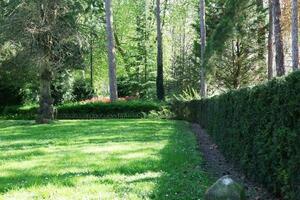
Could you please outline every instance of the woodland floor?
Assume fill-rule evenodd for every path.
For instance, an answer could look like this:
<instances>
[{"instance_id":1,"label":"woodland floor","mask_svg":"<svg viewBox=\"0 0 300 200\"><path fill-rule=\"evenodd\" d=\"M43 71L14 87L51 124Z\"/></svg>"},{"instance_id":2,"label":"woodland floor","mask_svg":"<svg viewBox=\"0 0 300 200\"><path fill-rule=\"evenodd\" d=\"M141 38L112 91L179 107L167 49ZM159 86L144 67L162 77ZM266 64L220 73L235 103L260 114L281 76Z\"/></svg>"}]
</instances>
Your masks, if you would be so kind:
<instances>
[{"instance_id":1,"label":"woodland floor","mask_svg":"<svg viewBox=\"0 0 300 200\"><path fill-rule=\"evenodd\" d=\"M10 200L62 200L118 200L154 199L165 200L179 199L183 200L202 199L206 189L216 180L202 169L203 159L198 149L195 135L191 130L188 123L175 121L157 120L127 120L61 121L48 125L35 125L33 121L0 121L0 199Z\"/></svg>"},{"instance_id":2,"label":"woodland floor","mask_svg":"<svg viewBox=\"0 0 300 200\"><path fill-rule=\"evenodd\" d=\"M236 181L244 186L246 190L247 200L278 200L269 193L260 185L256 183L245 178L244 174L229 161L225 159L221 152L218 150L218 146L213 143L209 135L197 124L193 124L192 127L193 131L196 133L198 140L200 151L201 151L205 161L204 164L204 168L210 172L214 177L219 178L225 175L229 175Z\"/></svg>"}]
</instances>

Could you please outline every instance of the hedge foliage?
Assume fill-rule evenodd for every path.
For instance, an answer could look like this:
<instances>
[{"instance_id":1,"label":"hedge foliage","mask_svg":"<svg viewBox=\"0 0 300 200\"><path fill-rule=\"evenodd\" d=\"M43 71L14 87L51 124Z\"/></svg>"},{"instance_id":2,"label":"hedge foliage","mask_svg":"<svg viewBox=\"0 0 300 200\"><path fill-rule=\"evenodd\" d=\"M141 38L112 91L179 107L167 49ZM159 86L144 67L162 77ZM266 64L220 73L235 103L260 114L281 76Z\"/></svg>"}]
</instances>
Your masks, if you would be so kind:
<instances>
[{"instance_id":1,"label":"hedge foliage","mask_svg":"<svg viewBox=\"0 0 300 200\"><path fill-rule=\"evenodd\" d=\"M118 101L120 102L108 103L84 103L86 104L74 103L66 104L56 107L57 112L56 117L58 119L91 119L114 118L141 118L152 111L158 111L161 109L161 105L159 103L147 101ZM36 106L25 107L13 106L8 106L3 108L5 109L0 110L0 117L6 119L27 119L31 120L36 118L36 115L38 107Z\"/></svg>"},{"instance_id":2,"label":"hedge foliage","mask_svg":"<svg viewBox=\"0 0 300 200\"><path fill-rule=\"evenodd\" d=\"M199 123L204 127L213 138L228 159L234 161L245 173L249 177L263 184L272 192L283 199L290 200L300 200L300 72L296 72L283 79L275 79L263 85L229 92L225 94L207 99L198 101L184 102L176 102L173 106L173 110L176 114L177 118Z\"/></svg>"}]
</instances>

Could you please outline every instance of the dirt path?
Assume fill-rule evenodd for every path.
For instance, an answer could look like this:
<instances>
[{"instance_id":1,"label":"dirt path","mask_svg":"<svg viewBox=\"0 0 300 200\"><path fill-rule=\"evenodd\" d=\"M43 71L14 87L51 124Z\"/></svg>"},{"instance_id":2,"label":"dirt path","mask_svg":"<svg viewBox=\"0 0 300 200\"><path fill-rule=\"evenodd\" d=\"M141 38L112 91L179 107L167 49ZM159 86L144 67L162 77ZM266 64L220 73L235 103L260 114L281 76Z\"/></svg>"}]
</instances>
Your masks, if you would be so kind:
<instances>
[{"instance_id":1,"label":"dirt path","mask_svg":"<svg viewBox=\"0 0 300 200\"><path fill-rule=\"evenodd\" d=\"M203 155L206 162L204 167L217 178L220 178L225 175L229 175L235 180L240 183L245 187L248 200L280 200L275 198L271 195L263 188L260 185L246 179L244 175L229 162L227 161L219 150L217 145L213 143L209 136L200 126L196 124L192 124L192 129L196 134L198 139L199 147Z\"/></svg>"}]
</instances>

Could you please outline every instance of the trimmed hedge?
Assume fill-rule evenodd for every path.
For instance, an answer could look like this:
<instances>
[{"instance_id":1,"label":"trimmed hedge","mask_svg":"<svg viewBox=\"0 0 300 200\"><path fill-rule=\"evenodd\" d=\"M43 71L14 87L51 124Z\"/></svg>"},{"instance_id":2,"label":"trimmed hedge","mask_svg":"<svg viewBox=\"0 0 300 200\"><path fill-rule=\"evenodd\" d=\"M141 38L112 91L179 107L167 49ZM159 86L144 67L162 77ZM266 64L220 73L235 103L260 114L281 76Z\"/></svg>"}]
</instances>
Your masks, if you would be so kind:
<instances>
[{"instance_id":1,"label":"trimmed hedge","mask_svg":"<svg viewBox=\"0 0 300 200\"><path fill-rule=\"evenodd\" d=\"M152 111L158 111L161 109L161 105L155 102L133 101L127 101L129 102L122 101L111 103L94 103L80 104L78 103L66 104L56 107L57 111L56 119L93 119L116 118L141 118ZM31 120L35 119L38 107L35 106L29 107L10 106L4 108L0 116L5 119L24 119Z\"/></svg>"},{"instance_id":2,"label":"trimmed hedge","mask_svg":"<svg viewBox=\"0 0 300 200\"><path fill-rule=\"evenodd\" d=\"M173 110L176 114L178 119L187 120L193 122L200 123L214 139L227 158L235 162L244 171L247 176L264 185L277 196L287 200L300 200L300 72L296 72L283 79L275 79L263 85L229 92L225 94L204 100L187 102L176 102L173 106Z\"/></svg>"}]
</instances>

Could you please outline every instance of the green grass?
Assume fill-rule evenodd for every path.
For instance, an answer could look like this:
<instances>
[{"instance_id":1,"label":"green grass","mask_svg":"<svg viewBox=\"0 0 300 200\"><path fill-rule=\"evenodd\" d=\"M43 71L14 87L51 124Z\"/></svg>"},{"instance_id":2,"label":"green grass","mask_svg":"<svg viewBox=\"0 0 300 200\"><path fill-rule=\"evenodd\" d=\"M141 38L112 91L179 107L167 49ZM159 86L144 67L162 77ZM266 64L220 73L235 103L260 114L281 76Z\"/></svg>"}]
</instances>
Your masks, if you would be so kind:
<instances>
[{"instance_id":1,"label":"green grass","mask_svg":"<svg viewBox=\"0 0 300 200\"><path fill-rule=\"evenodd\" d=\"M202 159L197 150L196 139L189 129L187 124L183 122L156 120L97 120L95 121L63 121L48 125L36 125L30 121L0 121L0 199L19 199L24 200L39 199L68 199L72 200L99 199L133 199L180 199L184 200L195 199L202 199L204 192L212 183L212 179L201 168Z\"/></svg>"}]
</instances>

